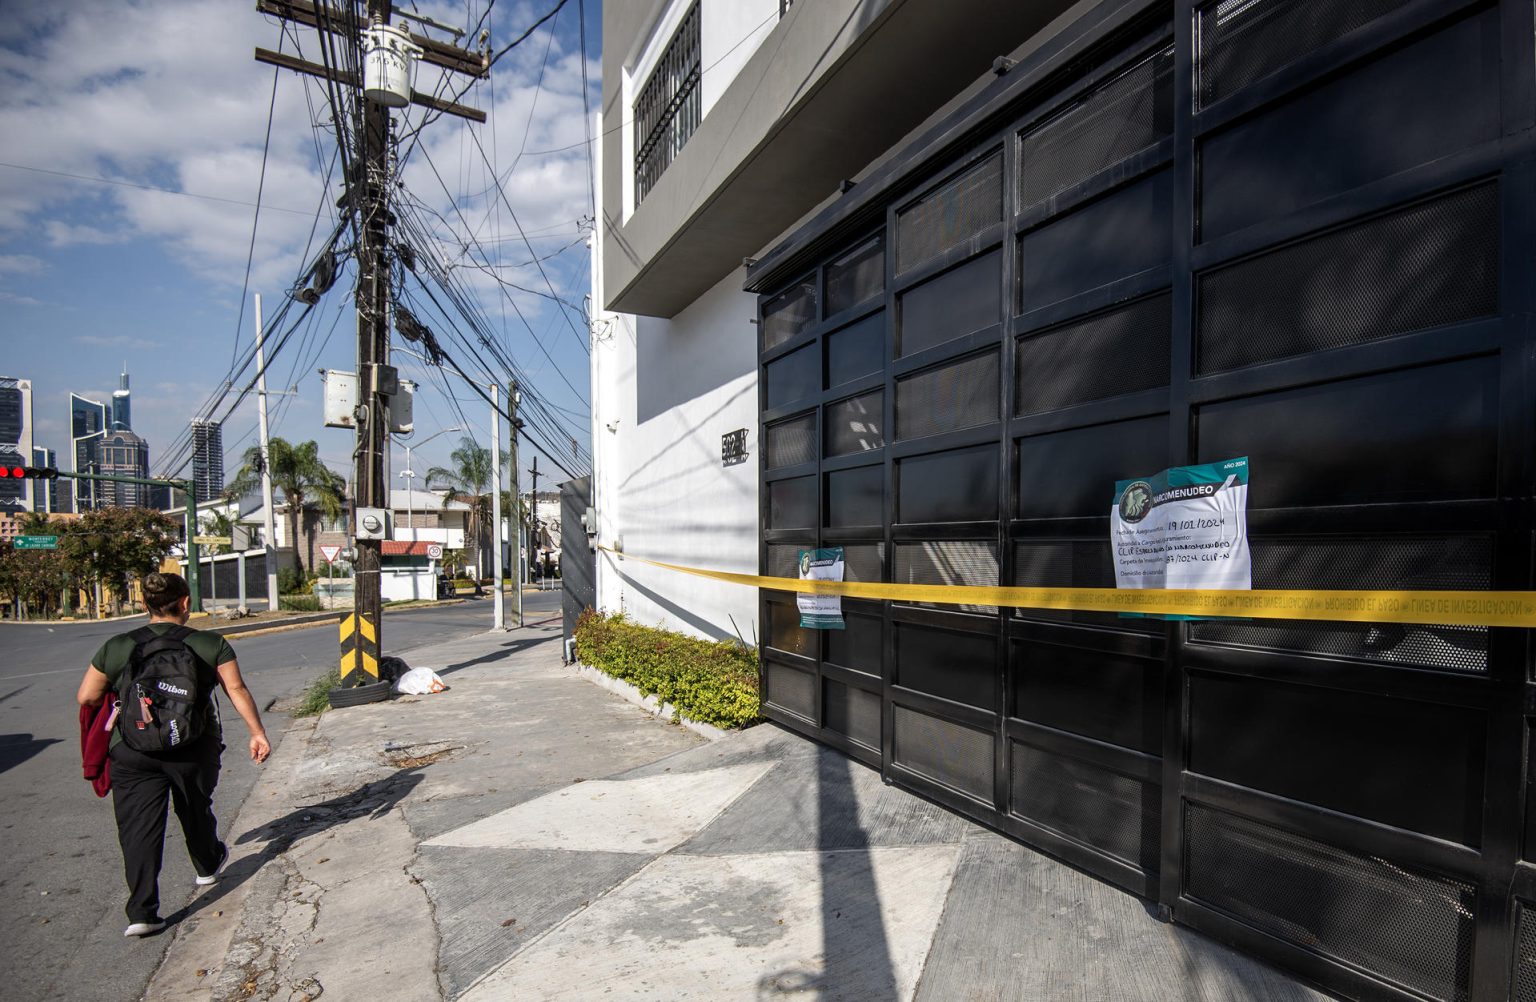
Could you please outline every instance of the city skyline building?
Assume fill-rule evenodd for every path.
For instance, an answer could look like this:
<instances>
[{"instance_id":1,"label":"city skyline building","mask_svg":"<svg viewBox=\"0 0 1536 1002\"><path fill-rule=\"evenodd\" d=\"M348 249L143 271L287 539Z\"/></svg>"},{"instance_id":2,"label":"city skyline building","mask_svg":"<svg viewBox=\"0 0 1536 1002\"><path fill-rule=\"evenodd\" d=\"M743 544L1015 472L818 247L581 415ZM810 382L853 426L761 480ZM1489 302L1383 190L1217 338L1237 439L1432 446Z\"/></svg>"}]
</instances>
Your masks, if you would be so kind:
<instances>
[{"instance_id":1,"label":"city skyline building","mask_svg":"<svg viewBox=\"0 0 1536 1002\"><path fill-rule=\"evenodd\" d=\"M106 404L70 393L71 469L76 474L98 472L99 452L101 441L107 431L108 409ZM75 481L75 508L80 511L90 510L96 507L98 498L97 483L90 481Z\"/></svg>"},{"instance_id":2,"label":"city skyline building","mask_svg":"<svg viewBox=\"0 0 1536 1002\"><path fill-rule=\"evenodd\" d=\"M110 431L132 431L130 379L125 360L120 377L120 384L118 389L113 392L111 406L111 418Z\"/></svg>"},{"instance_id":3,"label":"city skyline building","mask_svg":"<svg viewBox=\"0 0 1536 1002\"><path fill-rule=\"evenodd\" d=\"M33 511L51 513L69 513L73 511L73 493L71 488L72 482L66 479L57 479L49 481L36 481L33 485ZM32 466L39 467L57 468L57 454L56 450L33 444L31 450Z\"/></svg>"},{"instance_id":4,"label":"city skyline building","mask_svg":"<svg viewBox=\"0 0 1536 1002\"><path fill-rule=\"evenodd\" d=\"M224 453L222 442L222 426L220 422L193 420L190 425L193 439L193 477L197 502L212 500L222 494L225 486Z\"/></svg>"},{"instance_id":5,"label":"city skyline building","mask_svg":"<svg viewBox=\"0 0 1536 1002\"><path fill-rule=\"evenodd\" d=\"M0 376L0 462L16 466L30 465L33 432L31 380ZM0 512L11 514L33 510L31 500L31 481L8 479L0 482Z\"/></svg>"},{"instance_id":6,"label":"city skyline building","mask_svg":"<svg viewBox=\"0 0 1536 1002\"><path fill-rule=\"evenodd\" d=\"M149 448L142 438L128 430L113 430L101 438L95 472L108 476L133 477L144 478L148 476L149 462ZM149 507L157 498L145 485L104 482L96 485L96 498L100 506Z\"/></svg>"}]
</instances>

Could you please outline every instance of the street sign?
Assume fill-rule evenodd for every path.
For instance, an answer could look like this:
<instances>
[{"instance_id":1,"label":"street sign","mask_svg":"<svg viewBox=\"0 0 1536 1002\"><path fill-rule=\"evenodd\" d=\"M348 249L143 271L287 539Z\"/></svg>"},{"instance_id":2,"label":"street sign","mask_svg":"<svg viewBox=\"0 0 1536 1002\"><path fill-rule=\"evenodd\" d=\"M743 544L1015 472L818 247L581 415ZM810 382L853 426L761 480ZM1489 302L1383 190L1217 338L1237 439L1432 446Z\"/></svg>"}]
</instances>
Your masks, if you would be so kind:
<instances>
[{"instance_id":1,"label":"street sign","mask_svg":"<svg viewBox=\"0 0 1536 1002\"><path fill-rule=\"evenodd\" d=\"M338 545L322 545L318 548L324 560L328 563L334 563L340 554L342 548Z\"/></svg>"},{"instance_id":2,"label":"street sign","mask_svg":"<svg viewBox=\"0 0 1536 1002\"><path fill-rule=\"evenodd\" d=\"M231 536L194 536L192 541L201 546L226 545L232 544L233 540Z\"/></svg>"},{"instance_id":3,"label":"street sign","mask_svg":"<svg viewBox=\"0 0 1536 1002\"><path fill-rule=\"evenodd\" d=\"M58 537L54 535L17 535L13 541L15 549L53 550L57 548Z\"/></svg>"},{"instance_id":4,"label":"street sign","mask_svg":"<svg viewBox=\"0 0 1536 1002\"><path fill-rule=\"evenodd\" d=\"M443 545L436 543L430 543L427 547L427 557L434 560L441 559L443 555Z\"/></svg>"}]
</instances>

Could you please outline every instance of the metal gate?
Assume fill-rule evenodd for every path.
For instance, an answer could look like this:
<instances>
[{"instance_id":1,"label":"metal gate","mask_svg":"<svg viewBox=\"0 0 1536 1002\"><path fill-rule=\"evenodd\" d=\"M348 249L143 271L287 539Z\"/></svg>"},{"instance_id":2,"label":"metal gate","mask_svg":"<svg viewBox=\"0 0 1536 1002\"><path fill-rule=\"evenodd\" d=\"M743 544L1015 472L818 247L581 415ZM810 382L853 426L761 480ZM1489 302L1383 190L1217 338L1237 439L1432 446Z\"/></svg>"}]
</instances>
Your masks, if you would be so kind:
<instances>
[{"instance_id":1,"label":"metal gate","mask_svg":"<svg viewBox=\"0 0 1536 1002\"><path fill-rule=\"evenodd\" d=\"M559 486L561 501L561 565L563 638L569 640L574 634L575 624L582 611L596 606L596 559L585 529L591 504L591 476L570 480Z\"/></svg>"},{"instance_id":2,"label":"metal gate","mask_svg":"<svg viewBox=\"0 0 1536 1002\"><path fill-rule=\"evenodd\" d=\"M1531 589L1536 225L1531 4L1399 0L1218 0L1207 4L1102 4L862 182L759 263L763 574L791 577L801 547L845 546L849 579L931 584L1113 587L1107 516L1115 480L1172 466L1248 455L1254 588ZM1527 838L1528 716L1536 716L1529 638L1524 630L1239 620L1169 623L1099 614L845 601L845 631L800 630L792 595L764 593L762 686L770 717L881 768L885 777L1162 904L1168 915L1353 996L1536 1000L1536 868Z\"/></svg>"}]
</instances>

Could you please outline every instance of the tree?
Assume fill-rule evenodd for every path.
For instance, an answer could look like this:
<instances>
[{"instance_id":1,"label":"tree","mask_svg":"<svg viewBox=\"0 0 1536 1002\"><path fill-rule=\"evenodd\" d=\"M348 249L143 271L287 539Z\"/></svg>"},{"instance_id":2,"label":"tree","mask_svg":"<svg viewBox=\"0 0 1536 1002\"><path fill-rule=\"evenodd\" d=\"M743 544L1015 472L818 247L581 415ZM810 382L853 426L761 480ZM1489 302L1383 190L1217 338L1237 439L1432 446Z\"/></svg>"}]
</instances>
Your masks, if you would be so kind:
<instances>
[{"instance_id":1,"label":"tree","mask_svg":"<svg viewBox=\"0 0 1536 1002\"><path fill-rule=\"evenodd\" d=\"M317 443L312 440L295 446L280 438L271 438L269 444L272 483L275 490L280 490L287 503L291 545L297 555L304 507L312 499L328 519L339 519L344 509L345 480L329 469L319 457ZM242 465L234 480L227 486L226 495L237 497L260 487L262 458L259 446L252 446L242 455ZM314 566L313 537L308 542L308 566Z\"/></svg>"},{"instance_id":2,"label":"tree","mask_svg":"<svg viewBox=\"0 0 1536 1002\"><path fill-rule=\"evenodd\" d=\"M435 485L451 488L442 501L445 508L456 494L469 504L468 534L475 542L477 568L480 577L484 577L482 537L485 525L490 521L492 504L488 491L493 476L493 464L490 450L477 444L472 438L465 436L450 456L452 468L432 467L426 472L426 484L429 490Z\"/></svg>"},{"instance_id":3,"label":"tree","mask_svg":"<svg viewBox=\"0 0 1536 1002\"><path fill-rule=\"evenodd\" d=\"M200 515L198 522L198 532L210 536L233 537L235 527L234 522L227 511L217 510ZM207 548L210 555L221 555L233 552L232 544L217 544Z\"/></svg>"},{"instance_id":4,"label":"tree","mask_svg":"<svg viewBox=\"0 0 1536 1002\"><path fill-rule=\"evenodd\" d=\"M143 576L159 568L166 557L180 541L177 521L162 512L150 509L113 507L86 512L77 520L59 523L50 530L59 537L58 546L67 573L76 586L84 588L99 579L120 606L127 597L130 578Z\"/></svg>"},{"instance_id":5,"label":"tree","mask_svg":"<svg viewBox=\"0 0 1536 1002\"><path fill-rule=\"evenodd\" d=\"M0 594L9 602L20 599L30 615L51 616L60 606L61 597L71 583L71 574L63 554L56 550L19 550L7 547L0 551ZM57 535L63 523L49 520L45 514L28 513L21 516L19 527L23 535Z\"/></svg>"}]
</instances>

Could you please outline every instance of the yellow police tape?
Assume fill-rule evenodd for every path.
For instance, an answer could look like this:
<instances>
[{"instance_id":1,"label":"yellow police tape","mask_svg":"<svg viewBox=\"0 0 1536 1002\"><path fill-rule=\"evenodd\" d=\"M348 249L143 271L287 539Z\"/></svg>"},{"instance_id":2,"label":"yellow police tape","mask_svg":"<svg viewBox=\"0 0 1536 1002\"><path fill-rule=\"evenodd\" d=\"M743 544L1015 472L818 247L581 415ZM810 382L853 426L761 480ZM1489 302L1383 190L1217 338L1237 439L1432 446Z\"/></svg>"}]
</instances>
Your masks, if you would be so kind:
<instances>
[{"instance_id":1,"label":"yellow police tape","mask_svg":"<svg viewBox=\"0 0 1536 1002\"><path fill-rule=\"evenodd\" d=\"M820 581L752 575L696 568L647 559L599 546L610 554L682 573L752 587L800 593L839 595L857 599L1037 609L1188 616L1496 627L1536 627L1536 591L1300 590L1202 590L1006 587Z\"/></svg>"}]
</instances>

